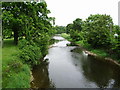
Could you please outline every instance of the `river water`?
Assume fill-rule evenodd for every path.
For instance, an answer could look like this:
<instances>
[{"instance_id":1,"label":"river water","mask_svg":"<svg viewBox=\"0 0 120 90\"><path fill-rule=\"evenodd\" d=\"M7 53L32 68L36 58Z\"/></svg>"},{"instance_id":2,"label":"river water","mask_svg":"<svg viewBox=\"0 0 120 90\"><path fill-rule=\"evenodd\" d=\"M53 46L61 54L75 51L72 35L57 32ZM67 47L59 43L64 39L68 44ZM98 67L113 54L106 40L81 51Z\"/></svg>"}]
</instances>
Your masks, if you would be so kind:
<instances>
[{"instance_id":1,"label":"river water","mask_svg":"<svg viewBox=\"0 0 120 90\"><path fill-rule=\"evenodd\" d=\"M67 46L65 45L70 43L70 42L59 36L54 36L53 38L57 40L61 40L58 42L53 44L49 51L48 56L47 54L45 58L49 59L49 64L43 63L40 65L35 66L32 71L33 79L33 80L31 83L31 87L34 88L112 88L117 87L115 88L120 88L120 67L117 66L113 64L99 58L91 56L89 56L82 51L80 47L76 46Z\"/></svg>"}]
</instances>

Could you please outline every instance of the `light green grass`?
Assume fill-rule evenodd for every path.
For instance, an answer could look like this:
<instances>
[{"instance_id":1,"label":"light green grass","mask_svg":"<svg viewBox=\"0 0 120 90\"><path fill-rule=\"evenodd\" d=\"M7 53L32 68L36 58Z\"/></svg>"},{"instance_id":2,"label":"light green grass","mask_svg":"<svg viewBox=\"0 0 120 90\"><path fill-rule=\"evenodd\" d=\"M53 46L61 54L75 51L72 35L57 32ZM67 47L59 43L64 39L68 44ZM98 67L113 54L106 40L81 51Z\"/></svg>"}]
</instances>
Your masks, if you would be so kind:
<instances>
[{"instance_id":1,"label":"light green grass","mask_svg":"<svg viewBox=\"0 0 120 90\"><path fill-rule=\"evenodd\" d=\"M6 39L8 40L4 40L4 45L2 49L2 61L3 68L4 70L4 66L5 68L8 63L18 57L15 56L19 53L19 51L18 47L13 44L13 40L11 39Z\"/></svg>"},{"instance_id":2,"label":"light green grass","mask_svg":"<svg viewBox=\"0 0 120 90\"><path fill-rule=\"evenodd\" d=\"M72 39L71 39L69 34L63 33L62 32L61 36L69 41L72 41Z\"/></svg>"},{"instance_id":3,"label":"light green grass","mask_svg":"<svg viewBox=\"0 0 120 90\"><path fill-rule=\"evenodd\" d=\"M105 50L99 49L95 49L90 46L90 44L86 43L81 40L81 41L74 42L79 45L80 45L93 53L97 54L99 56L103 57L107 57L108 55L108 54Z\"/></svg>"},{"instance_id":4,"label":"light green grass","mask_svg":"<svg viewBox=\"0 0 120 90\"><path fill-rule=\"evenodd\" d=\"M105 50L99 49L95 49L90 46L90 44L86 43L85 44L82 40L80 41L74 42L79 45L80 45L93 53L97 54L99 56L103 57L107 57L108 55L108 54Z\"/></svg>"},{"instance_id":5,"label":"light green grass","mask_svg":"<svg viewBox=\"0 0 120 90\"><path fill-rule=\"evenodd\" d=\"M29 84L30 80L29 76L30 78L29 69L27 65L23 65L20 71L16 73L12 72L14 73L11 73L11 75L9 79L7 80L10 80L6 83L8 83L6 86L6 88L29 88L30 86L30 82Z\"/></svg>"},{"instance_id":6,"label":"light green grass","mask_svg":"<svg viewBox=\"0 0 120 90\"><path fill-rule=\"evenodd\" d=\"M109 55L103 50L98 49L94 49L90 51L92 52L98 55L98 56L107 57Z\"/></svg>"},{"instance_id":7,"label":"light green grass","mask_svg":"<svg viewBox=\"0 0 120 90\"><path fill-rule=\"evenodd\" d=\"M20 52L19 48L13 44L13 39L7 39L5 40L4 41L4 45L2 49L2 87L5 88L29 88L30 86L30 67L28 67L28 65L22 63L22 62L18 56L18 55Z\"/></svg>"}]
</instances>

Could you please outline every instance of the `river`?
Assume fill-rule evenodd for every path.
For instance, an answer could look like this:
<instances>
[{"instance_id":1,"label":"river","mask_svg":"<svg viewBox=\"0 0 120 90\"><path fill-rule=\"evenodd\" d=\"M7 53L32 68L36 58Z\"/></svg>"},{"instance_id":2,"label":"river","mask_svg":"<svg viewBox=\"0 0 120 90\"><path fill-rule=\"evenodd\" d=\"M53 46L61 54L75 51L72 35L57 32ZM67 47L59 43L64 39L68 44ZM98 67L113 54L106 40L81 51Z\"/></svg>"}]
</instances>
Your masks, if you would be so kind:
<instances>
[{"instance_id":1,"label":"river","mask_svg":"<svg viewBox=\"0 0 120 90\"><path fill-rule=\"evenodd\" d=\"M80 47L76 46L69 46L65 45L70 43L70 42L58 35L59 36L54 36L53 38L57 40L61 40L58 42L53 44L51 48L49 48L48 55L47 54L45 58L49 59L49 64L45 64L45 63L35 66L32 71L33 79L33 80L31 83L31 87L34 88L112 88L117 87L115 88L120 88L120 67L119 67L116 65L108 62L99 58L91 56L89 56L82 51Z\"/></svg>"}]
</instances>

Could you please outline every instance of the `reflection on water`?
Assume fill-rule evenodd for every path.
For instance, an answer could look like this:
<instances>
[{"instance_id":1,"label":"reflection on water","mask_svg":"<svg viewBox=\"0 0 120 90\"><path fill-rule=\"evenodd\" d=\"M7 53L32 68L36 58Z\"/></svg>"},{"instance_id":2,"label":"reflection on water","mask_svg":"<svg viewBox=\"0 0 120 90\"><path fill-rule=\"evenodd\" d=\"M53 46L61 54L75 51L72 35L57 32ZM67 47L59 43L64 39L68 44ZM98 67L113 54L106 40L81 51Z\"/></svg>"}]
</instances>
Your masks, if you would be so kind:
<instances>
[{"instance_id":1,"label":"reflection on water","mask_svg":"<svg viewBox=\"0 0 120 90\"><path fill-rule=\"evenodd\" d=\"M65 46L67 45L65 44L70 43L64 39L61 41L55 44L52 45L57 47L53 47L49 49L49 54L44 58L49 58L49 62L51 62L47 65L43 65L45 64L39 65L34 67L32 72L33 74L34 79L32 83L31 82L31 87L36 88L48 88L52 87L59 88L104 88L110 88L115 87L120 88L120 68L107 62L108 61L101 60L101 59L90 56L85 55L85 54L80 48L72 46L72 47ZM58 38L59 40L59 37L58 36L54 37L57 39Z\"/></svg>"},{"instance_id":2,"label":"reflection on water","mask_svg":"<svg viewBox=\"0 0 120 90\"><path fill-rule=\"evenodd\" d=\"M82 68L83 72L83 74L88 81L89 79L89 82L93 82L98 86L96 87L105 88L109 88L116 87L120 88L120 68L115 65L112 65L106 61L102 60L101 59L96 57L96 58L92 56L87 57L83 56L81 59L81 60L78 61L78 59L75 60L77 61L73 60L73 63L77 63L77 66L78 70ZM75 54L77 53L72 53L73 55L71 56L78 58L80 58L80 55Z\"/></svg>"},{"instance_id":3,"label":"reflection on water","mask_svg":"<svg viewBox=\"0 0 120 90\"><path fill-rule=\"evenodd\" d=\"M53 85L49 78L48 65L47 65L44 63L41 64L36 66L35 65L32 71L33 79L33 81L31 83L31 87L34 88L41 88L39 87L44 88L54 88L54 83Z\"/></svg>"}]
</instances>

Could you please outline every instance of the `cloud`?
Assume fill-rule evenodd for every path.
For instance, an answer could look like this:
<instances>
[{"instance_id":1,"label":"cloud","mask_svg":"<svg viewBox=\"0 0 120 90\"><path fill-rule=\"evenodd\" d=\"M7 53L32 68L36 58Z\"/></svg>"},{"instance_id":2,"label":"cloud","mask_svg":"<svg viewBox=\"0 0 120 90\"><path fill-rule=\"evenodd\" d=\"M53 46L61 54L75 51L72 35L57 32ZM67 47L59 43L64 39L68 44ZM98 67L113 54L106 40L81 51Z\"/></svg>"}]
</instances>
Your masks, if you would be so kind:
<instances>
[{"instance_id":1,"label":"cloud","mask_svg":"<svg viewBox=\"0 0 120 90\"><path fill-rule=\"evenodd\" d=\"M47 4L48 4L48 8L51 12L52 13L48 16L52 16L56 18L56 25L64 25L64 26L68 24L69 23L73 23L71 22L77 18L82 18L84 20L91 14L107 14L112 16L110 17L112 17L115 24L118 24L118 1L120 0L46 0Z\"/></svg>"}]
</instances>

